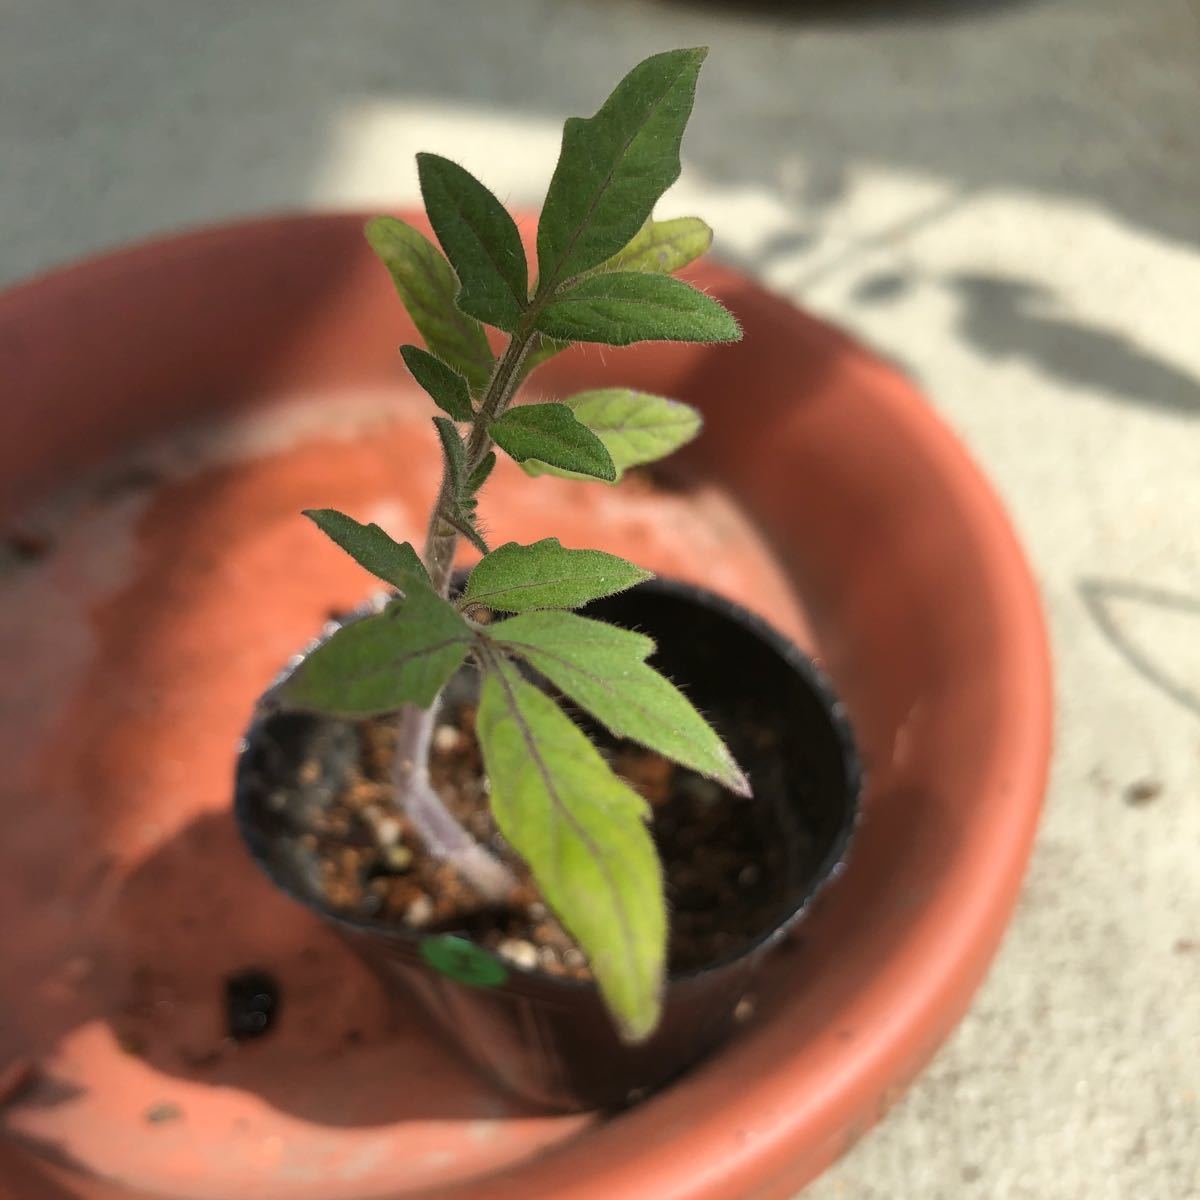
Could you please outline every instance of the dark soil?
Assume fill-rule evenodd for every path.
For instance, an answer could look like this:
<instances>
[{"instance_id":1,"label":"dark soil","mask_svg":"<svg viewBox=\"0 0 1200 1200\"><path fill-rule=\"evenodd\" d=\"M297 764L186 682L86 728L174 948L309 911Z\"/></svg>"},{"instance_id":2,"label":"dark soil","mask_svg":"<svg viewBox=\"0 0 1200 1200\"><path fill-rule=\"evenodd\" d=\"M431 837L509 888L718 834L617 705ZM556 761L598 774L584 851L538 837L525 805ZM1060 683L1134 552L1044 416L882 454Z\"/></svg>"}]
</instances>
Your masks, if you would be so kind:
<instances>
[{"instance_id":1,"label":"dark soil","mask_svg":"<svg viewBox=\"0 0 1200 1200\"><path fill-rule=\"evenodd\" d=\"M523 864L511 854L490 818L471 698L450 695L434 733L431 776L445 803L476 837L507 859L523 882L519 892L504 910L487 906L451 867L426 856L394 804L390 775L394 736L392 726L379 720L352 727L354 741L327 755L317 738L295 781L301 791L324 795L322 804L287 805L293 814L304 811L300 845L318 863L321 898L333 910L381 924L402 924L432 931L460 931L519 966L573 978L591 978L584 956L543 904ZM652 830L663 860L670 919L669 965L673 974L701 968L739 949L773 924L780 903L779 876L785 870L786 842L764 829L752 803L636 744L607 739L595 728L589 730L618 773L646 798L654 810ZM769 734L748 728L732 740L770 754Z\"/></svg>"}]
</instances>

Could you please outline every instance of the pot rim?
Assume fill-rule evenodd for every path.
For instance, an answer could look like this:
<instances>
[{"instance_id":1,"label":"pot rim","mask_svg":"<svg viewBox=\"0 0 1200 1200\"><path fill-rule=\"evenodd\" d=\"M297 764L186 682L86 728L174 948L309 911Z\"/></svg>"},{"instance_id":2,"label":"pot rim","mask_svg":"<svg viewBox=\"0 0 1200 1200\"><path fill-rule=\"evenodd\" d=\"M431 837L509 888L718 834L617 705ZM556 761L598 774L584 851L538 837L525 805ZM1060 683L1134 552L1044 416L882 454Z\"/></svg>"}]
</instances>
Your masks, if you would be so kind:
<instances>
[{"instance_id":1,"label":"pot rim","mask_svg":"<svg viewBox=\"0 0 1200 1200\"><path fill-rule=\"evenodd\" d=\"M707 259L692 276L707 290L735 289L787 329L845 350L838 363L846 384L871 395L873 415L903 438L938 477L947 501L959 508L977 554L976 600L986 599L997 645L994 687L1009 702L988 746L988 770L979 792L993 801L985 836L975 832L967 860L955 863L954 879L970 878L970 886L951 898L941 893L909 924L891 956L851 998L845 1016L863 1025L862 1037L832 1045L797 1045L779 1037L745 1040L722 1071L700 1068L682 1089L667 1089L633 1114L596 1127L486 1177L491 1200L527 1200L528 1196L553 1194L561 1200L594 1200L596 1195L651 1195L678 1200L713 1200L733 1194L786 1195L842 1154L890 1105L962 1016L1002 938L1029 858L1049 772L1053 719L1052 659L1036 585L1003 505L967 450L913 384L879 354L740 272ZM0 321L20 321L51 311L113 278L150 274L203 257L211 249L358 230L371 213L358 208L323 212L271 211L117 245L27 277L0 291ZM429 234L429 224L410 202L377 205ZM439 1200L473 1200L478 1180L437 1186Z\"/></svg>"}]
</instances>

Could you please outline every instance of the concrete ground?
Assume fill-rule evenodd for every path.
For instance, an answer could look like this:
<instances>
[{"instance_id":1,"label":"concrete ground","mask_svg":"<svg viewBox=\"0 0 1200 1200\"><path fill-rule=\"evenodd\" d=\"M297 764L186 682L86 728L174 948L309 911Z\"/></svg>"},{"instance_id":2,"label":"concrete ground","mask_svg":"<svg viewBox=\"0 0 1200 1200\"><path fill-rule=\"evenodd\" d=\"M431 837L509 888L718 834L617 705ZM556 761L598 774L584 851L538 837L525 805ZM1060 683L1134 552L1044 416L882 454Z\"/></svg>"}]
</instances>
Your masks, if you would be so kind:
<instances>
[{"instance_id":1,"label":"concrete ground","mask_svg":"<svg viewBox=\"0 0 1200 1200\"><path fill-rule=\"evenodd\" d=\"M126 239L253 211L399 203L416 198L412 152L431 147L465 160L509 200L535 202L553 159L562 115L590 112L625 67L652 49L705 42L713 47L686 152L685 180L663 210L695 209L716 225L719 251L904 363L979 458L1009 504L1041 581L1056 648L1060 727L1049 806L1018 916L969 1018L886 1122L805 1194L808 1200L1186 1200L1200 1196L1200 96L1200 16L1192 0L758 0L508 0L505 4L460 1L0 0L0 283Z\"/></svg>"}]
</instances>

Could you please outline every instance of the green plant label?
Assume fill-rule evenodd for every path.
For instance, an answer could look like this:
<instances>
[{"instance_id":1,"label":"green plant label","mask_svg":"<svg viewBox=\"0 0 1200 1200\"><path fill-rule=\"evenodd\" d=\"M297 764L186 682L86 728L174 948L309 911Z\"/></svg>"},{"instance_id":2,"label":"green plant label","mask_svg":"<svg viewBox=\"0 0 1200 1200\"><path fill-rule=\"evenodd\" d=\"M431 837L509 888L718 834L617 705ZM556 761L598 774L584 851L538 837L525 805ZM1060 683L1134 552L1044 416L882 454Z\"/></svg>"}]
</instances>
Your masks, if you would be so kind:
<instances>
[{"instance_id":1,"label":"green plant label","mask_svg":"<svg viewBox=\"0 0 1200 1200\"><path fill-rule=\"evenodd\" d=\"M440 973L461 983L480 988L490 988L502 985L508 978L508 971L496 957L468 940L454 935L442 935L424 939L420 944L420 952L426 963Z\"/></svg>"}]
</instances>

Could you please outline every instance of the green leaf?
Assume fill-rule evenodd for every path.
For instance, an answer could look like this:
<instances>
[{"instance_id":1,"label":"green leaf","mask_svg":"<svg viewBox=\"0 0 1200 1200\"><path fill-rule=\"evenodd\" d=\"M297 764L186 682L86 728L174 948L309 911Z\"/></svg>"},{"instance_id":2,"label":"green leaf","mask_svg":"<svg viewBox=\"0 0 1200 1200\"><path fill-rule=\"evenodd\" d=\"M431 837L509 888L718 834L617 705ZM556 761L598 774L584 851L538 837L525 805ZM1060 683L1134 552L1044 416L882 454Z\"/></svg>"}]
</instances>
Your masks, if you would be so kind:
<instances>
[{"instance_id":1,"label":"green leaf","mask_svg":"<svg viewBox=\"0 0 1200 1200\"><path fill-rule=\"evenodd\" d=\"M649 217L657 200L680 175L680 142L692 108L698 72L708 50L702 48L671 51L651 56L632 69L593 117L566 120L560 155L549 187L538 228L539 293L545 294L570 277L597 266L626 246Z\"/></svg>"},{"instance_id":2,"label":"green leaf","mask_svg":"<svg viewBox=\"0 0 1200 1200\"><path fill-rule=\"evenodd\" d=\"M468 385L465 379L434 355L414 345L402 345L400 352L410 372L435 403L457 421L471 421L474 415L470 401Z\"/></svg>"},{"instance_id":3,"label":"green leaf","mask_svg":"<svg viewBox=\"0 0 1200 1200\"><path fill-rule=\"evenodd\" d=\"M569 612L534 612L504 620L490 630L489 639L520 656L615 735L635 741L742 794L750 795L749 783L721 739L680 690L645 662L654 649L654 642L646 636Z\"/></svg>"},{"instance_id":4,"label":"green leaf","mask_svg":"<svg viewBox=\"0 0 1200 1200\"><path fill-rule=\"evenodd\" d=\"M561 340L598 342L618 346L649 340L704 342L725 342L738 340L742 334L736 320L719 302L672 276L625 271L591 275L549 301L538 316L537 327L544 335Z\"/></svg>"},{"instance_id":5,"label":"green leaf","mask_svg":"<svg viewBox=\"0 0 1200 1200\"><path fill-rule=\"evenodd\" d=\"M663 458L694 438L703 426L700 415L694 408L680 402L630 389L612 388L581 393L562 401L574 411L575 416L598 436L610 453L619 480L625 469ZM586 479L590 477L567 472L534 459L520 464L530 476L550 474L569 478Z\"/></svg>"},{"instance_id":6,"label":"green leaf","mask_svg":"<svg viewBox=\"0 0 1200 1200\"><path fill-rule=\"evenodd\" d=\"M480 392L488 385L494 365L494 360L483 328L478 321L457 309L454 301L460 285L445 257L424 236L401 221L388 217L377 217L367 223L365 231L368 242L390 273L395 287L412 320L431 351L465 377L472 388Z\"/></svg>"},{"instance_id":7,"label":"green leaf","mask_svg":"<svg viewBox=\"0 0 1200 1200\"><path fill-rule=\"evenodd\" d=\"M428 574L415 549L408 543L397 543L377 523L362 524L352 518L333 509L310 509L303 511L321 530L369 572L403 592L407 591L412 576L429 585Z\"/></svg>"},{"instance_id":8,"label":"green leaf","mask_svg":"<svg viewBox=\"0 0 1200 1200\"><path fill-rule=\"evenodd\" d=\"M408 702L427 709L464 660L473 636L457 610L428 586L409 576L405 597L388 605L381 613L348 623L308 655L278 690L279 700L288 707L314 710L347 717L363 717L393 711Z\"/></svg>"},{"instance_id":9,"label":"green leaf","mask_svg":"<svg viewBox=\"0 0 1200 1200\"><path fill-rule=\"evenodd\" d=\"M712 229L699 218L685 217L662 221L648 220L628 244L599 267L598 271L623 270L669 274L681 269L702 256L711 248L713 237Z\"/></svg>"},{"instance_id":10,"label":"green leaf","mask_svg":"<svg viewBox=\"0 0 1200 1200\"><path fill-rule=\"evenodd\" d=\"M511 664L498 663L484 677L476 727L490 786L491 808L500 832L530 867L540 892L587 956L602 995L624 1040L635 1043L648 1037L659 1022L666 953L667 924L662 873L655 847L645 823L649 811L642 798L612 772L590 741L550 698L522 678Z\"/></svg>"},{"instance_id":11,"label":"green leaf","mask_svg":"<svg viewBox=\"0 0 1200 1200\"><path fill-rule=\"evenodd\" d=\"M497 444L518 462L531 458L585 475L610 481L616 480L616 471L609 453L600 439L578 420L566 405L557 403L519 405L508 410L490 426L490 435Z\"/></svg>"},{"instance_id":12,"label":"green leaf","mask_svg":"<svg viewBox=\"0 0 1200 1200\"><path fill-rule=\"evenodd\" d=\"M417 155L421 191L429 219L463 286L456 300L460 310L511 333L515 329L528 302L527 264L518 229L509 214L491 192L462 167L438 155L423 153Z\"/></svg>"},{"instance_id":13,"label":"green leaf","mask_svg":"<svg viewBox=\"0 0 1200 1200\"><path fill-rule=\"evenodd\" d=\"M473 544L483 554L488 553L488 548L476 525L470 480L466 477L467 463L467 450L455 425L450 419L436 416L433 420L441 442L451 486L451 496L448 503L438 509L438 515Z\"/></svg>"},{"instance_id":14,"label":"green leaf","mask_svg":"<svg viewBox=\"0 0 1200 1200\"><path fill-rule=\"evenodd\" d=\"M447 466L456 496L461 491L466 465L466 449L456 427L452 421L444 417L435 417L433 420L441 442Z\"/></svg>"},{"instance_id":15,"label":"green leaf","mask_svg":"<svg viewBox=\"0 0 1200 1200\"><path fill-rule=\"evenodd\" d=\"M479 491L489 478L497 460L494 452L490 451L481 461L479 465L472 473L467 482L467 491L473 495Z\"/></svg>"},{"instance_id":16,"label":"green leaf","mask_svg":"<svg viewBox=\"0 0 1200 1200\"><path fill-rule=\"evenodd\" d=\"M621 558L601 551L564 548L555 537L527 545L508 543L497 548L478 563L470 575L463 597L464 602L479 603L504 612L526 612L537 609L577 607L595 599L625 590L652 577L650 573Z\"/></svg>"}]
</instances>

